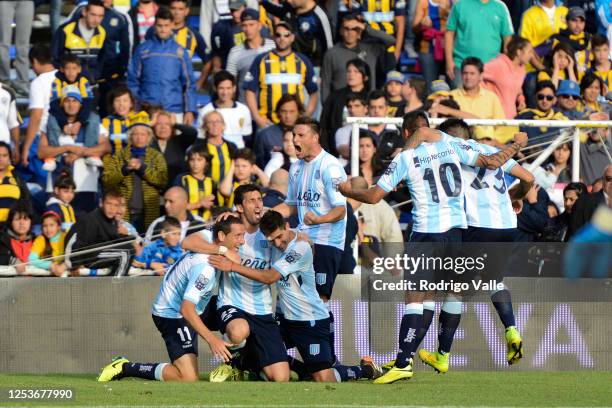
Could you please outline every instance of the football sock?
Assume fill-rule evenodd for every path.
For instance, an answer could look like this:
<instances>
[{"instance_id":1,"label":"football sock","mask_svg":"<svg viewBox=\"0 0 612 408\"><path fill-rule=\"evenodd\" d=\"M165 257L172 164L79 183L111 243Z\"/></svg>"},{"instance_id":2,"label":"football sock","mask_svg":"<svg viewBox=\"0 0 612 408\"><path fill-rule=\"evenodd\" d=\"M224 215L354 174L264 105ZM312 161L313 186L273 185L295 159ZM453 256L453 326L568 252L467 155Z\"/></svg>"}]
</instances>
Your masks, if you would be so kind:
<instances>
[{"instance_id":1,"label":"football sock","mask_svg":"<svg viewBox=\"0 0 612 408\"><path fill-rule=\"evenodd\" d=\"M122 369L124 377L134 377L151 380L156 380L163 381L162 375L163 367L168 363L134 363L130 362L123 365Z\"/></svg>"},{"instance_id":2,"label":"football sock","mask_svg":"<svg viewBox=\"0 0 612 408\"><path fill-rule=\"evenodd\" d=\"M333 361L334 365L338 360L335 351L335 339L334 320L334 316L331 310L329 310L330 322L330 331L329 338ZM325 305L329 308L329 302Z\"/></svg>"},{"instance_id":3,"label":"football sock","mask_svg":"<svg viewBox=\"0 0 612 408\"><path fill-rule=\"evenodd\" d=\"M290 370L295 372L298 376L300 381L302 380L306 377L307 373L305 366L305 364L301 361L289 355L287 355L288 362L289 364Z\"/></svg>"},{"instance_id":4,"label":"football sock","mask_svg":"<svg viewBox=\"0 0 612 408\"><path fill-rule=\"evenodd\" d=\"M440 327L438 337L438 353L445 354L450 352L454 336L459 324L461 316L462 301L452 295L448 295L443 304L439 319Z\"/></svg>"},{"instance_id":5,"label":"football sock","mask_svg":"<svg viewBox=\"0 0 612 408\"><path fill-rule=\"evenodd\" d=\"M397 355L396 359L395 366L399 368L405 368L408 364L412 354L416 347L416 343L417 331L421 326L423 314L423 303L410 303L405 305L405 311L401 321L398 341L400 350Z\"/></svg>"},{"instance_id":6,"label":"football sock","mask_svg":"<svg viewBox=\"0 0 612 408\"><path fill-rule=\"evenodd\" d=\"M514 313L513 310L510 292L504 288L504 289L497 291L491 293L491 300L505 328L512 326L516 326Z\"/></svg>"},{"instance_id":7,"label":"football sock","mask_svg":"<svg viewBox=\"0 0 612 408\"><path fill-rule=\"evenodd\" d=\"M421 326L417 331L417 336L415 340L415 345L414 349L411 354L411 357L413 357L416 351L426 335L433 319L435 307L435 303L432 299L432 301L423 301L423 311L422 322Z\"/></svg>"},{"instance_id":8,"label":"football sock","mask_svg":"<svg viewBox=\"0 0 612 408\"><path fill-rule=\"evenodd\" d=\"M333 370L335 371L336 378L341 380L338 382L345 382L351 380L356 380L361 378L363 373L361 366L347 366L338 364L333 366Z\"/></svg>"}]
</instances>

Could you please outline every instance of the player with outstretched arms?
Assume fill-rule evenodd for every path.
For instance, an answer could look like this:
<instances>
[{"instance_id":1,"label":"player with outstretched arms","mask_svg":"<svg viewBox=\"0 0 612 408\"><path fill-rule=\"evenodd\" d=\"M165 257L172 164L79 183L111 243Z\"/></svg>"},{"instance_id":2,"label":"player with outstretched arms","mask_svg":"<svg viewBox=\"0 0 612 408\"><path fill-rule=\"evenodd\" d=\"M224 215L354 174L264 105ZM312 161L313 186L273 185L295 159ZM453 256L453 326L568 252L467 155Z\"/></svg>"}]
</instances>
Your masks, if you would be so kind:
<instances>
[{"instance_id":1,"label":"player with outstretched arms","mask_svg":"<svg viewBox=\"0 0 612 408\"><path fill-rule=\"evenodd\" d=\"M491 169L498 169L527 143L526 135L520 134L515 137L516 142L499 152L489 156L483 156L459 139L449 138L433 143L422 143L424 134L437 131L418 127L418 122L428 119L423 111L414 111L405 115L402 127L403 136L407 140L409 148L395 157L375 186L369 189L353 190L349 181L339 184L339 191L347 197L366 203L376 203L403 181L408 185L413 203L413 230L409 242L422 242L435 243L442 247L455 242L461 242L462 230L467 228L467 223L464 205L466 181L461 169L461 164ZM426 292L416 291L406 292L406 304L400 327L399 340L399 351L392 367L382 376L373 382L379 384L385 384L413 377L412 358L417 346L417 334L422 327L423 305ZM461 314L461 301L453 298L448 304L439 339L441 349L447 358ZM432 277L419 271L409 277L413 279Z\"/></svg>"},{"instance_id":2,"label":"player with outstretched arms","mask_svg":"<svg viewBox=\"0 0 612 408\"><path fill-rule=\"evenodd\" d=\"M103 368L98 378L101 383L126 377L136 377L150 380L167 381L195 381L199 379L197 362L198 346L198 335L208 343L213 356L228 362L232 355L228 349L229 344L213 335L210 331L217 330L214 299L214 293L218 286L219 274L209 263L209 255L187 252L171 267L164 277L158 294L152 306L152 318L165 343L171 363L133 363L123 357L117 357L108 365ZM241 220L236 217L230 217L216 223L213 231L214 243L236 251L244 242L245 229Z\"/></svg>"}]
</instances>

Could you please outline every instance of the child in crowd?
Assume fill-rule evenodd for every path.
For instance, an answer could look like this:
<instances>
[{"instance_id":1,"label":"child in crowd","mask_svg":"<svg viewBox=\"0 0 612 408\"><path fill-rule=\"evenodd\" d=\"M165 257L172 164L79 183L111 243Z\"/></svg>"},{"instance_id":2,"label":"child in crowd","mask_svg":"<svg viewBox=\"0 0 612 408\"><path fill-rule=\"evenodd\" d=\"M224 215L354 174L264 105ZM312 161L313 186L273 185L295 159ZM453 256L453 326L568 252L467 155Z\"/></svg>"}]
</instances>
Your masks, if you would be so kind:
<instances>
[{"instance_id":1,"label":"child in crowd","mask_svg":"<svg viewBox=\"0 0 612 408\"><path fill-rule=\"evenodd\" d=\"M27 273L26 267L33 243L32 234L31 230L32 226L33 213L30 205L26 200L19 200L13 204L9 212L5 228L0 235L0 265L14 266L15 272L19 275L23 275Z\"/></svg>"},{"instance_id":2,"label":"child in crowd","mask_svg":"<svg viewBox=\"0 0 612 408\"><path fill-rule=\"evenodd\" d=\"M161 238L157 239L143 249L142 253L133 259L132 266L136 268L147 269L151 269L158 275L164 275L168 268L177 261L183 252L180 244L181 230L181 224L176 218L167 216L161 226Z\"/></svg>"},{"instance_id":3,"label":"child in crowd","mask_svg":"<svg viewBox=\"0 0 612 408\"><path fill-rule=\"evenodd\" d=\"M42 217L42 234L35 239L29 255L29 261L31 266L49 271L56 277L68 276L68 268L61 257L64 253L64 243L65 233L62 232L60 215L53 211L46 211Z\"/></svg>"},{"instance_id":4,"label":"child in crowd","mask_svg":"<svg viewBox=\"0 0 612 408\"><path fill-rule=\"evenodd\" d=\"M238 150L228 173L219 185L219 190L218 199L219 205L223 205L232 208L233 206L233 191L240 185L251 183L258 183L263 187L267 187L269 183L269 178L255 163L256 159L254 153L248 148L244 148Z\"/></svg>"},{"instance_id":5,"label":"child in crowd","mask_svg":"<svg viewBox=\"0 0 612 408\"><path fill-rule=\"evenodd\" d=\"M401 72L397 71L390 71L387 75L384 89L388 105L388 117L395 117L397 109L405 103L402 97L402 88L404 81L404 76Z\"/></svg>"},{"instance_id":6,"label":"child in crowd","mask_svg":"<svg viewBox=\"0 0 612 408\"><path fill-rule=\"evenodd\" d=\"M120 85L110 91L108 98L108 107L110 115L102 119L101 127L100 131L108 136L111 146L111 153L105 156L104 159L107 160L113 155L121 151L127 144L127 131L129 126L128 117L132 116L135 103L133 96L127 87Z\"/></svg>"},{"instance_id":7,"label":"child in crowd","mask_svg":"<svg viewBox=\"0 0 612 408\"><path fill-rule=\"evenodd\" d=\"M606 93L610 91L610 87L612 84L612 61L610 58L610 48L608 39L601 35L597 34L593 36L591 41L594 57L590 70L602 79L606 87Z\"/></svg>"},{"instance_id":8,"label":"child in crowd","mask_svg":"<svg viewBox=\"0 0 612 408\"><path fill-rule=\"evenodd\" d=\"M205 221L211 218L210 210L215 204L217 193L217 187L211 178L206 176L207 167L211 161L211 156L204 144L196 144L189 148L187 152L187 157L189 169L189 173L179 174L174 182L174 185L183 187L186 191L188 195L188 202L187 209L191 211L193 215L201 216Z\"/></svg>"},{"instance_id":9,"label":"child in crowd","mask_svg":"<svg viewBox=\"0 0 612 408\"><path fill-rule=\"evenodd\" d=\"M69 172L64 170L55 181L53 191L53 196L46 202L46 212L53 212L60 216L61 230L66 233L76 221L75 211L70 203L71 203L75 196L76 185Z\"/></svg>"}]
</instances>

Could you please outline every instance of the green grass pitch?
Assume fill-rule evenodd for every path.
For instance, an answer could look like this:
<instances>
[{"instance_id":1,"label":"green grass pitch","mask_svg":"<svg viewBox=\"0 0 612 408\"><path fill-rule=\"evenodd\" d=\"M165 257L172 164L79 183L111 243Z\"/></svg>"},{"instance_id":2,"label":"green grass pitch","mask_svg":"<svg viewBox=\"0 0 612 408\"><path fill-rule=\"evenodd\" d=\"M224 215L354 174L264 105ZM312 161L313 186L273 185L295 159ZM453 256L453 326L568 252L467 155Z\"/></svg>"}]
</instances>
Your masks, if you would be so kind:
<instances>
[{"instance_id":1,"label":"green grass pitch","mask_svg":"<svg viewBox=\"0 0 612 408\"><path fill-rule=\"evenodd\" d=\"M92 375L14 375L0 374L0 388L6 396L6 388L73 388L76 399L66 402L24 402L16 404L9 401L3 396L0 406L91 406L108 406L129 405L150 406L171 405L175 406L264 407L345 407L422 406L429 405L450 406L612 406L612 373L608 372L453 372L443 375L419 371L412 380L399 382L391 385L374 385L367 381L338 384L318 384L310 382L294 382L286 384L278 384L259 382L233 382L213 384L204 381L190 384L152 382L139 380L127 379L117 382L97 383Z\"/></svg>"}]
</instances>

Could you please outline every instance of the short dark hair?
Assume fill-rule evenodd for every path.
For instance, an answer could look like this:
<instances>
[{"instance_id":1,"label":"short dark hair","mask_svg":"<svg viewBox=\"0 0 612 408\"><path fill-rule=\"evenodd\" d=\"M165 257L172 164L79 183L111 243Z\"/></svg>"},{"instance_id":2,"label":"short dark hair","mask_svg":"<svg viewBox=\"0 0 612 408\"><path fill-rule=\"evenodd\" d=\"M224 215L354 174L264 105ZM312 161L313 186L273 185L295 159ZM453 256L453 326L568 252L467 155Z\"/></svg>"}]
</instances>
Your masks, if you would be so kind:
<instances>
[{"instance_id":1,"label":"short dark hair","mask_svg":"<svg viewBox=\"0 0 612 408\"><path fill-rule=\"evenodd\" d=\"M207 148L205 144L201 143L197 143L188 148L187 150L186 157L187 155L187 160L189 160L195 155L202 156L205 160L206 158L207 163L211 163L212 157Z\"/></svg>"},{"instance_id":2,"label":"short dark hair","mask_svg":"<svg viewBox=\"0 0 612 408\"><path fill-rule=\"evenodd\" d=\"M419 100L423 101L425 99L427 90L427 83L425 79L421 77L417 76L413 76L408 79L408 81L411 87L415 89L416 92L419 99Z\"/></svg>"},{"instance_id":3,"label":"short dark hair","mask_svg":"<svg viewBox=\"0 0 612 408\"><path fill-rule=\"evenodd\" d=\"M35 60L40 64L51 64L52 60L51 51L49 46L45 44L37 43L32 46L29 53L29 59L31 63Z\"/></svg>"},{"instance_id":4,"label":"short dark hair","mask_svg":"<svg viewBox=\"0 0 612 408\"><path fill-rule=\"evenodd\" d=\"M548 88L550 88L553 92L553 94L556 94L556 88L553 82L549 80L543 80L545 81L540 81L536 83L536 87L535 92L536 94L542 90Z\"/></svg>"},{"instance_id":5,"label":"short dark hair","mask_svg":"<svg viewBox=\"0 0 612 408\"><path fill-rule=\"evenodd\" d=\"M310 127L311 131L316 134L321 135L321 127L319 122L318 121L307 116L300 116L297 120L294 126L294 127L298 125L304 125Z\"/></svg>"},{"instance_id":6,"label":"short dark hair","mask_svg":"<svg viewBox=\"0 0 612 408\"><path fill-rule=\"evenodd\" d=\"M12 153L11 146L7 143L3 141L0 141L0 148L6 148L8 152L9 157L13 156L12 155Z\"/></svg>"},{"instance_id":7,"label":"short dark hair","mask_svg":"<svg viewBox=\"0 0 612 408\"><path fill-rule=\"evenodd\" d=\"M236 84L236 79L234 75L225 70L222 70L217 72L214 76L213 81L215 88L222 82L228 80L232 82L232 86ZM175 1L184 1L182 0L172 0Z\"/></svg>"},{"instance_id":8,"label":"short dark hair","mask_svg":"<svg viewBox=\"0 0 612 408\"><path fill-rule=\"evenodd\" d=\"M243 205L244 196L248 193L253 192L259 192L263 196L262 188L258 185L253 183L244 184L237 187L234 191L234 205Z\"/></svg>"},{"instance_id":9,"label":"short dark hair","mask_svg":"<svg viewBox=\"0 0 612 408\"><path fill-rule=\"evenodd\" d=\"M92 6L104 7L104 4L102 0L88 0L86 7L88 9Z\"/></svg>"},{"instance_id":10,"label":"short dark hair","mask_svg":"<svg viewBox=\"0 0 612 408\"><path fill-rule=\"evenodd\" d=\"M177 218L169 216L166 216L162 222L161 225L161 230L163 231L167 231L171 229L181 229L181 224L179 220Z\"/></svg>"},{"instance_id":11,"label":"short dark hair","mask_svg":"<svg viewBox=\"0 0 612 408\"><path fill-rule=\"evenodd\" d=\"M245 147L238 150L237 151L235 155L234 160L239 159L247 160L250 164L255 164L256 160L256 159L255 155L251 149Z\"/></svg>"},{"instance_id":12,"label":"short dark hair","mask_svg":"<svg viewBox=\"0 0 612 408\"><path fill-rule=\"evenodd\" d=\"M59 175L56 180L53 186L54 188L63 189L67 189L69 188L76 189L76 185L74 180L70 174L70 173L66 172Z\"/></svg>"},{"instance_id":13,"label":"short dark hair","mask_svg":"<svg viewBox=\"0 0 612 408\"><path fill-rule=\"evenodd\" d=\"M287 93L282 95L280 99L276 102L275 108L275 112L279 115L281 107L286 103L295 102L297 106L299 114L302 115L304 112L304 106L302 102L298 96L295 94Z\"/></svg>"},{"instance_id":14,"label":"short dark hair","mask_svg":"<svg viewBox=\"0 0 612 408\"><path fill-rule=\"evenodd\" d=\"M272 210L268 210L261 218L259 227L261 231L266 237L278 229L285 229L286 223L282 216L279 212Z\"/></svg>"},{"instance_id":15,"label":"short dark hair","mask_svg":"<svg viewBox=\"0 0 612 408\"><path fill-rule=\"evenodd\" d=\"M593 50L595 47L599 47L604 45L608 45L609 47L609 42L608 38L600 34L596 34L591 37L591 46Z\"/></svg>"},{"instance_id":16,"label":"short dark hair","mask_svg":"<svg viewBox=\"0 0 612 408\"><path fill-rule=\"evenodd\" d=\"M368 95L368 99L367 101L368 105L372 102L370 101L377 100L382 98L385 100L385 104L387 104L387 100L384 91L379 89L376 89L371 91Z\"/></svg>"},{"instance_id":17,"label":"short dark hair","mask_svg":"<svg viewBox=\"0 0 612 408\"><path fill-rule=\"evenodd\" d=\"M359 21L361 15L357 12L350 12L346 14L345 14L341 17L340 24L341 26L344 22L349 21L355 21L355 20Z\"/></svg>"},{"instance_id":18,"label":"short dark hair","mask_svg":"<svg viewBox=\"0 0 612 408\"><path fill-rule=\"evenodd\" d=\"M225 234L231 233L231 226L235 224L243 224L240 218L232 215L225 218L226 219L216 221L213 228L213 235L214 239L219 239L219 233L222 232Z\"/></svg>"},{"instance_id":19,"label":"short dark hair","mask_svg":"<svg viewBox=\"0 0 612 408\"><path fill-rule=\"evenodd\" d=\"M373 80L371 70L369 65L365 61L360 58L353 58L346 63L345 67L348 71L348 67L352 65L355 68L362 74L364 81L364 89L370 89L370 81Z\"/></svg>"},{"instance_id":20,"label":"short dark hair","mask_svg":"<svg viewBox=\"0 0 612 408\"><path fill-rule=\"evenodd\" d=\"M568 184L567 184L563 190L563 194L564 196L567 191L576 191L579 198L583 193L587 192L587 187L584 183L580 182L572 182Z\"/></svg>"},{"instance_id":21,"label":"short dark hair","mask_svg":"<svg viewBox=\"0 0 612 408\"><path fill-rule=\"evenodd\" d=\"M403 118L402 129L402 134L406 131L413 132L418 128L417 123L417 119L421 118L425 120L429 127L429 120L426 112L422 110L415 110L405 114Z\"/></svg>"},{"instance_id":22,"label":"short dark hair","mask_svg":"<svg viewBox=\"0 0 612 408\"><path fill-rule=\"evenodd\" d=\"M171 4L175 2L181 2L185 4L187 8L188 7L191 7L191 0L170 0L169 4Z\"/></svg>"},{"instance_id":23,"label":"short dark hair","mask_svg":"<svg viewBox=\"0 0 612 408\"><path fill-rule=\"evenodd\" d=\"M363 95L359 93L350 93L347 97L346 105L348 108L349 103L352 102L357 101L361 102L364 106L367 106L367 102Z\"/></svg>"},{"instance_id":24,"label":"short dark hair","mask_svg":"<svg viewBox=\"0 0 612 408\"><path fill-rule=\"evenodd\" d=\"M24 199L20 199L15 202L10 208L7 219L8 228L12 228L12 223L16 216L20 214L31 220L33 219L33 210L30 201Z\"/></svg>"},{"instance_id":25,"label":"short dark hair","mask_svg":"<svg viewBox=\"0 0 612 408\"><path fill-rule=\"evenodd\" d=\"M79 66L80 67L82 66L81 61L76 55L69 53L65 53L61 58L60 62L60 66L61 68L65 68L67 64L75 64Z\"/></svg>"},{"instance_id":26,"label":"short dark hair","mask_svg":"<svg viewBox=\"0 0 612 408\"><path fill-rule=\"evenodd\" d=\"M112 88L108 94L107 99L107 107L109 112L116 114L113 107L113 103L116 98L124 95L128 94L132 103L132 106L135 107L136 106L136 102L132 93L128 87L124 85L119 85Z\"/></svg>"},{"instance_id":27,"label":"short dark hair","mask_svg":"<svg viewBox=\"0 0 612 408\"><path fill-rule=\"evenodd\" d=\"M471 135L471 131L469 126L464 120L456 118L448 118L438 126L437 129L452 136L460 137L450 130L459 128L467 133L469 139Z\"/></svg>"},{"instance_id":28,"label":"short dark hair","mask_svg":"<svg viewBox=\"0 0 612 408\"><path fill-rule=\"evenodd\" d=\"M155 22L159 19L172 21L173 19L171 12L168 7L164 6L160 6L155 16Z\"/></svg>"},{"instance_id":29,"label":"short dark hair","mask_svg":"<svg viewBox=\"0 0 612 408\"><path fill-rule=\"evenodd\" d=\"M469 65L475 66L481 74L483 71L484 67L483 63L479 58L475 57L467 57L462 61L461 66L461 72L463 72L464 68Z\"/></svg>"},{"instance_id":30,"label":"short dark hair","mask_svg":"<svg viewBox=\"0 0 612 408\"><path fill-rule=\"evenodd\" d=\"M583 94L585 90L591 86L593 82L597 81L600 85L600 93L603 97L604 94L605 84L602 79L599 76L592 72L588 72L582 79L580 83L581 94Z\"/></svg>"},{"instance_id":31,"label":"short dark hair","mask_svg":"<svg viewBox=\"0 0 612 408\"><path fill-rule=\"evenodd\" d=\"M124 197L119 190L115 189L108 189L110 190L105 190L102 196L102 201L104 201L108 198L115 198L120 199L124 198Z\"/></svg>"}]
</instances>

